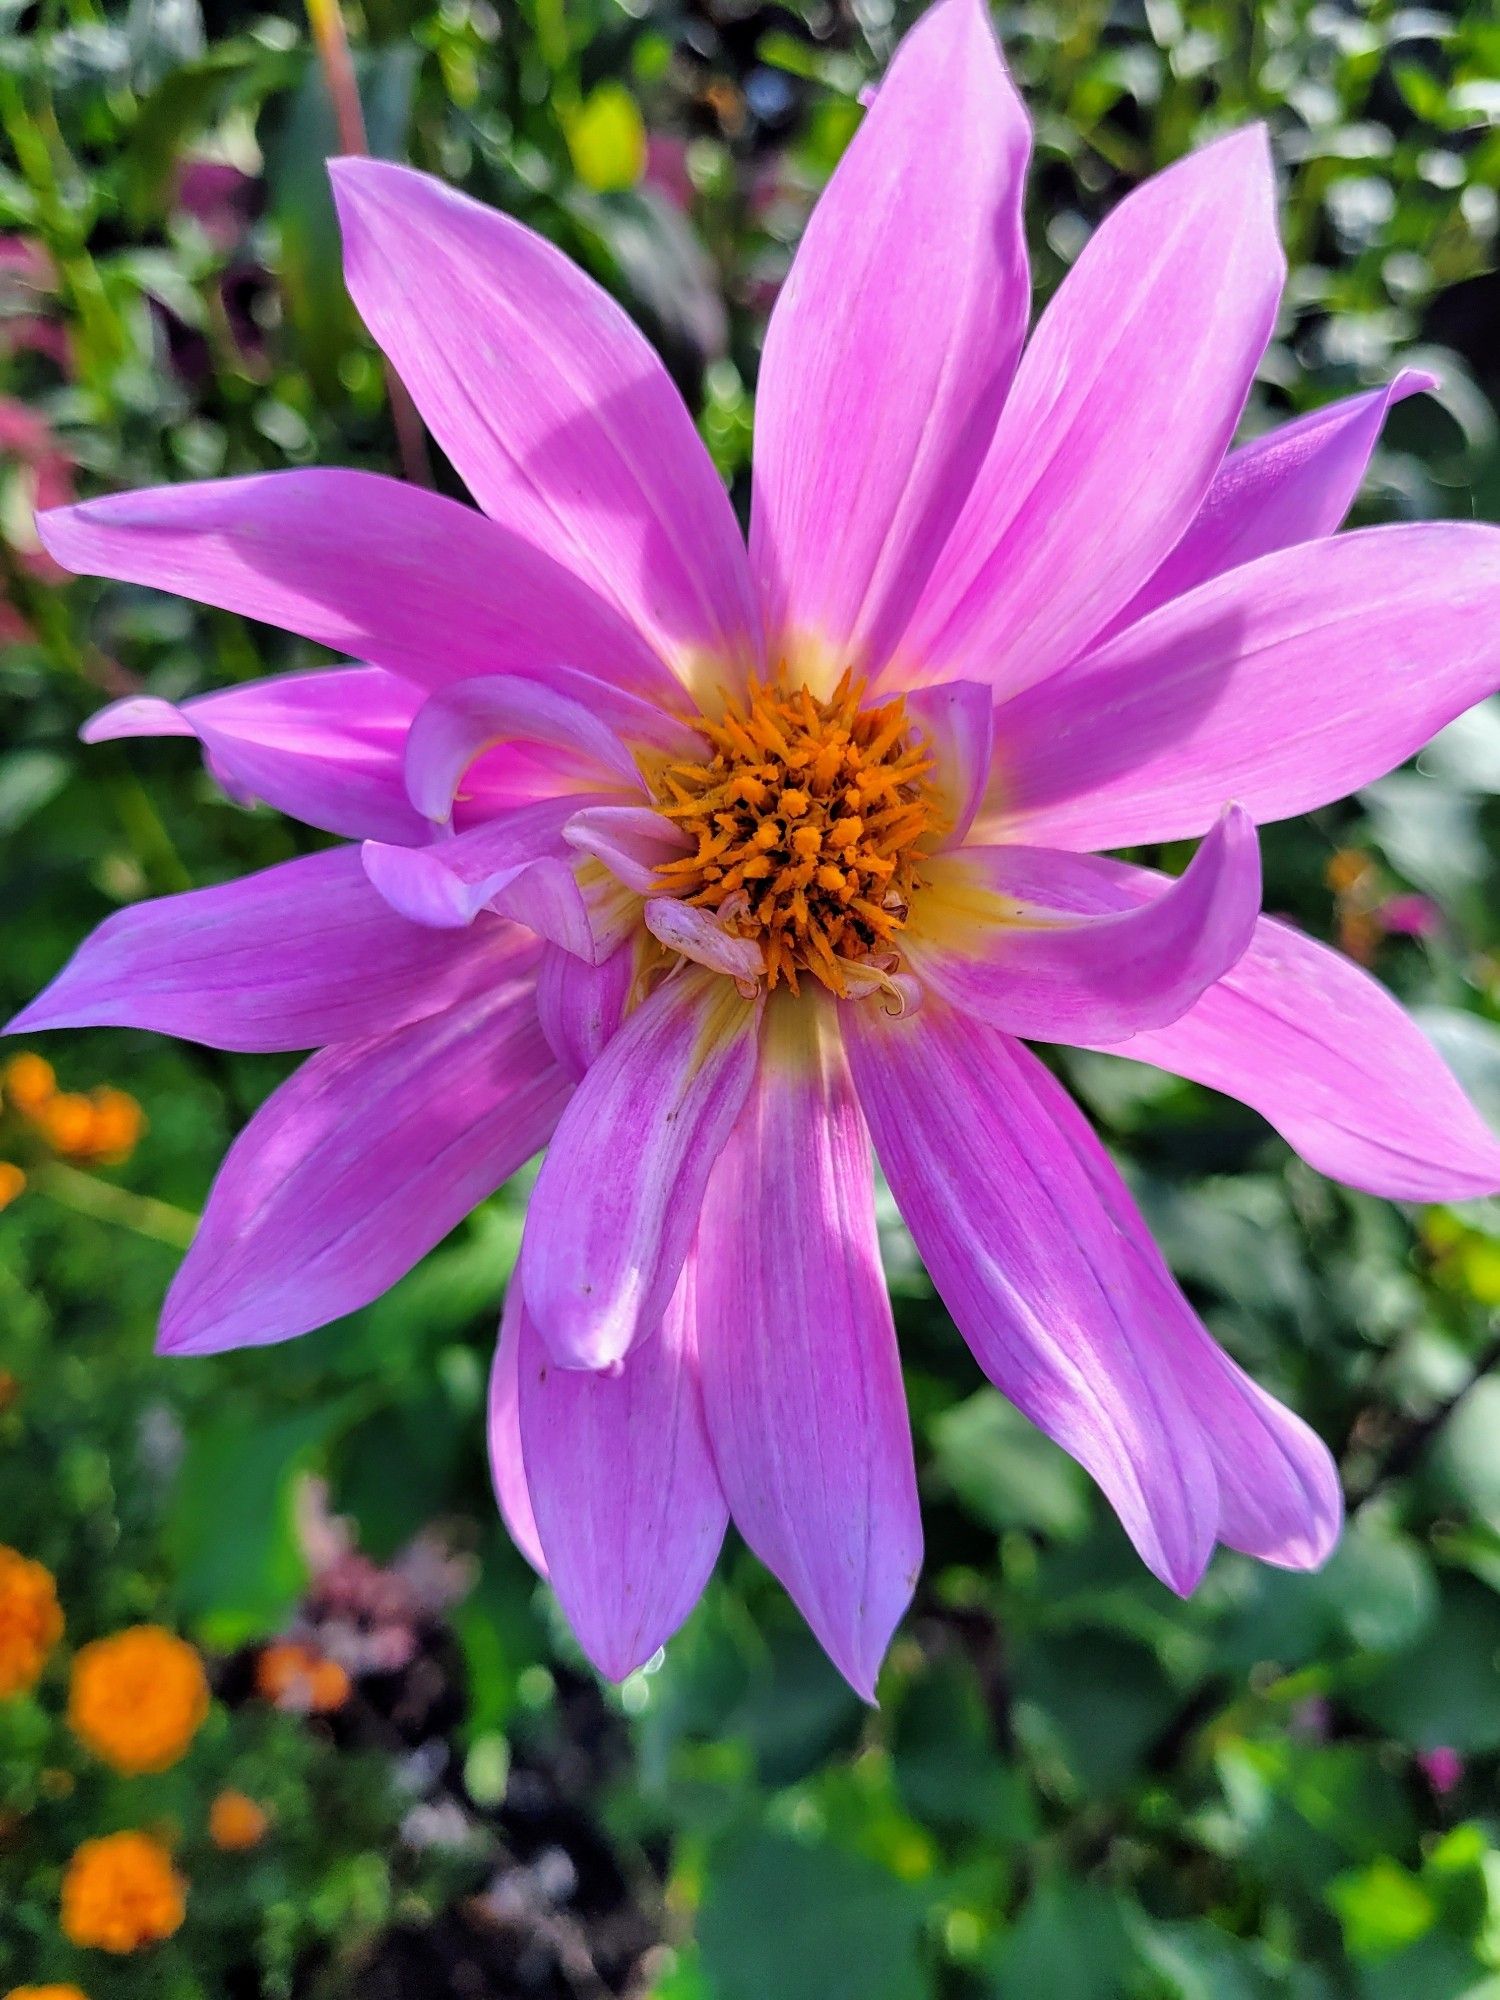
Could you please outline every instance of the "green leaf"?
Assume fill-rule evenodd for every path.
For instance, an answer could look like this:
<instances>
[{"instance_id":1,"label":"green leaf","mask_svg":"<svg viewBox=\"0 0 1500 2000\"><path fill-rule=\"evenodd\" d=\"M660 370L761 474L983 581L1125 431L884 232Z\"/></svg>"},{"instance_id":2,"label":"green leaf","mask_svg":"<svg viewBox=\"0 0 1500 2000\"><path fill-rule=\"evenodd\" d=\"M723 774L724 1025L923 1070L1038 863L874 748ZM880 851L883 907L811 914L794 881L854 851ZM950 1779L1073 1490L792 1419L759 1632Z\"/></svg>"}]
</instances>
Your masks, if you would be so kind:
<instances>
[{"instance_id":1,"label":"green leaf","mask_svg":"<svg viewBox=\"0 0 1500 2000\"><path fill-rule=\"evenodd\" d=\"M1086 1531L1091 1514L1088 1478L1079 1466L1040 1432L998 1392L985 1388L941 1414L931 1432L937 1466L959 1498L979 1519L998 1531L1020 1526L1069 1541Z\"/></svg>"},{"instance_id":2,"label":"green leaf","mask_svg":"<svg viewBox=\"0 0 1500 2000\"><path fill-rule=\"evenodd\" d=\"M1449 1746L1466 1753L1500 1747L1500 1599L1480 1584L1458 1575L1444 1579L1441 1607L1417 1644L1399 1654L1377 1677L1352 1694L1357 1706L1383 1729L1414 1748L1427 1749Z\"/></svg>"}]
</instances>

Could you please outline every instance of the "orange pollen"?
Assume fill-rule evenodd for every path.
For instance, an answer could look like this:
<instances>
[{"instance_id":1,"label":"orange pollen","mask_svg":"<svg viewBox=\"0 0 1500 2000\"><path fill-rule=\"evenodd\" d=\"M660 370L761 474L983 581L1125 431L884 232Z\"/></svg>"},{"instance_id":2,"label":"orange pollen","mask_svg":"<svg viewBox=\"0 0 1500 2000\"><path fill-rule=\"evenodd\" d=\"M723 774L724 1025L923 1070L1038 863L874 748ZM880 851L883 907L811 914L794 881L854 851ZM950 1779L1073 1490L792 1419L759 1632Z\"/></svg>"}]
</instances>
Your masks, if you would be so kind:
<instances>
[{"instance_id":1,"label":"orange pollen","mask_svg":"<svg viewBox=\"0 0 1500 2000\"><path fill-rule=\"evenodd\" d=\"M769 989L784 979L794 993L805 971L842 998L856 966L890 971L925 856L922 844L936 817L931 758L912 728L901 697L863 708L866 686L847 671L830 697L820 700L806 687L752 680L745 698L728 700L721 720L696 723L715 753L707 763L669 763L656 777L658 809L692 838L694 849L658 869L660 892L717 912L729 932L762 945Z\"/></svg>"}]
</instances>

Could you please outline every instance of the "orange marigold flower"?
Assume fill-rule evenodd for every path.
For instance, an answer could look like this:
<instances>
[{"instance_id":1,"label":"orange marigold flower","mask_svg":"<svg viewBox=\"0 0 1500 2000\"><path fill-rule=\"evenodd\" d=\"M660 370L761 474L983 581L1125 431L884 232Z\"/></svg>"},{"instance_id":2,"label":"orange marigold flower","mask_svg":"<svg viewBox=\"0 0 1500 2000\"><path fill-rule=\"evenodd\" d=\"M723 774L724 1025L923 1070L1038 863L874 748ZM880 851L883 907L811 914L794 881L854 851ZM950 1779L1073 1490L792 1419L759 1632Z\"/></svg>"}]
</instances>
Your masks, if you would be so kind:
<instances>
[{"instance_id":1,"label":"orange marigold flower","mask_svg":"<svg viewBox=\"0 0 1500 2000\"><path fill-rule=\"evenodd\" d=\"M122 1774L163 1771L183 1755L209 1710L209 1690L199 1654L190 1644L158 1625L132 1627L83 1647L73 1661L68 1720L79 1741Z\"/></svg>"},{"instance_id":2,"label":"orange marigold flower","mask_svg":"<svg viewBox=\"0 0 1500 2000\"><path fill-rule=\"evenodd\" d=\"M81 1988L70 1984L52 1983L40 1985L29 1985L12 1988L3 1996L3 2000L88 2000Z\"/></svg>"},{"instance_id":3,"label":"orange marigold flower","mask_svg":"<svg viewBox=\"0 0 1500 2000\"><path fill-rule=\"evenodd\" d=\"M137 1831L126 1831L82 1843L69 1862L63 1878L61 1898L61 1928L71 1943L125 1955L174 1934L185 1916L186 1889L166 1848L153 1836Z\"/></svg>"},{"instance_id":4,"label":"orange marigold flower","mask_svg":"<svg viewBox=\"0 0 1500 2000\"><path fill-rule=\"evenodd\" d=\"M50 1654L63 1633L64 1621L57 1599L54 1578L44 1566L0 1544L0 1699L25 1692L35 1685Z\"/></svg>"},{"instance_id":5,"label":"orange marigold flower","mask_svg":"<svg viewBox=\"0 0 1500 2000\"><path fill-rule=\"evenodd\" d=\"M56 1083L54 1068L45 1058L30 1051L24 1051L10 1058L1 1074L6 1098L14 1110L24 1116L34 1117L55 1093Z\"/></svg>"},{"instance_id":6,"label":"orange marigold flower","mask_svg":"<svg viewBox=\"0 0 1500 2000\"><path fill-rule=\"evenodd\" d=\"M259 1804L243 1792L229 1789L217 1795L211 1805L209 1819L210 1838L215 1846L224 1852L240 1852L257 1846L269 1828L269 1816Z\"/></svg>"},{"instance_id":7,"label":"orange marigold flower","mask_svg":"<svg viewBox=\"0 0 1500 2000\"><path fill-rule=\"evenodd\" d=\"M265 1647L256 1663L256 1691L281 1707L307 1713L329 1713L343 1706L352 1688L346 1669L298 1641L280 1641Z\"/></svg>"},{"instance_id":8,"label":"orange marigold flower","mask_svg":"<svg viewBox=\"0 0 1500 2000\"><path fill-rule=\"evenodd\" d=\"M24 1190L27 1183L27 1176L20 1167L10 1161L0 1161L0 1211L11 1204Z\"/></svg>"}]
</instances>

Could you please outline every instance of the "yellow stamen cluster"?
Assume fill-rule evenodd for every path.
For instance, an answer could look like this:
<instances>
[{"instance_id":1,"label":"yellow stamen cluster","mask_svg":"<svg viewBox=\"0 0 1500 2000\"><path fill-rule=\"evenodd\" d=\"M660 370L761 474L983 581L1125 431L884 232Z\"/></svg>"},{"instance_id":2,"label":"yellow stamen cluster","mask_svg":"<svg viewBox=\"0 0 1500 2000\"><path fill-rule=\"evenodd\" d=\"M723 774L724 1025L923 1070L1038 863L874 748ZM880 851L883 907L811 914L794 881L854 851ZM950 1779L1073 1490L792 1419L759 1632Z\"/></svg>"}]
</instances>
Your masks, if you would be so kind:
<instances>
[{"instance_id":1,"label":"yellow stamen cluster","mask_svg":"<svg viewBox=\"0 0 1500 2000\"><path fill-rule=\"evenodd\" d=\"M670 763L658 777L658 809L692 838L693 851L658 868L660 892L716 912L731 933L762 945L768 989L784 979L794 992L804 971L842 998L861 968L889 971L923 858L922 841L934 822L935 801L928 777L933 761L916 739L901 697L864 709L864 684L846 672L831 696L821 700L807 689L753 680L744 699L728 701L721 720L697 723L715 751L708 763Z\"/></svg>"}]
</instances>

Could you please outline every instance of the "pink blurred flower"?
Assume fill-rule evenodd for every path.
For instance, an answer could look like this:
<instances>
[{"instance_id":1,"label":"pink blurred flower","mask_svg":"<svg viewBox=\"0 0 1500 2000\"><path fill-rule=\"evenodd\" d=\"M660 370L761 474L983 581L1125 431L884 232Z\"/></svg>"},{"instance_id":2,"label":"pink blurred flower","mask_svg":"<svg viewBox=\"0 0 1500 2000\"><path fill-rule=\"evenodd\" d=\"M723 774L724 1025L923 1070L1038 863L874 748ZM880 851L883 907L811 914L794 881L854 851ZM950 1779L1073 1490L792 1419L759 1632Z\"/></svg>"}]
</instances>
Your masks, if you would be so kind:
<instances>
[{"instance_id":1,"label":"pink blurred flower","mask_svg":"<svg viewBox=\"0 0 1500 2000\"><path fill-rule=\"evenodd\" d=\"M691 212L695 199L695 190L687 168L687 144L679 135L652 131L648 134L644 183L655 190L674 207L685 213Z\"/></svg>"},{"instance_id":2,"label":"pink blurred flower","mask_svg":"<svg viewBox=\"0 0 1500 2000\"><path fill-rule=\"evenodd\" d=\"M1388 934L1418 938L1429 938L1441 932L1444 921L1442 911L1429 897L1413 893L1401 893L1389 897L1380 905L1377 915L1382 927Z\"/></svg>"},{"instance_id":3,"label":"pink blurred flower","mask_svg":"<svg viewBox=\"0 0 1500 2000\"><path fill-rule=\"evenodd\" d=\"M306 471L98 499L47 519L48 546L74 570L155 585L286 628L365 661L196 698L115 704L88 735L196 735L223 783L357 843L113 916L14 1026L141 1025L235 1049L319 1048L235 1142L163 1313L162 1347L189 1354L288 1338L372 1299L550 1139L505 1310L490 1407L493 1472L507 1521L602 1669L620 1676L653 1655L699 1596L731 1516L865 1694L921 1563L917 1491L895 1334L876 1247L870 1140L934 1281L987 1376L1098 1479L1153 1572L1189 1592L1218 1541L1290 1568L1320 1563L1339 1531L1339 1485L1326 1448L1219 1350L1173 1281L1108 1155L1025 1039L1113 1049L1243 1098L1323 1172L1399 1200L1445 1200L1500 1187L1500 1149L1418 1028L1360 969L1258 911L1256 823L1299 814L1375 779L1500 680L1500 534L1468 523L1335 533L1403 376L1226 455L1281 295L1272 174L1262 131L1239 130L1139 188L1099 229L1021 351L1030 307L1020 203L1031 134L978 0L943 0L916 26L811 220L764 345L749 552L687 412L631 321L550 244L421 174L369 159L335 165L351 294L484 512L360 472ZM1202 846L1179 881L1099 856L1099 850L1194 837Z\"/></svg>"},{"instance_id":4,"label":"pink blurred flower","mask_svg":"<svg viewBox=\"0 0 1500 2000\"><path fill-rule=\"evenodd\" d=\"M1440 1797L1447 1797L1461 1782L1464 1771L1463 1759L1455 1749L1444 1745L1418 1753L1416 1761L1435 1794Z\"/></svg>"},{"instance_id":5,"label":"pink blurred flower","mask_svg":"<svg viewBox=\"0 0 1500 2000\"><path fill-rule=\"evenodd\" d=\"M55 509L73 498L72 463L43 418L15 399L0 397L0 475L20 479L27 504L20 511L22 520L30 521L36 511ZM20 567L44 583L55 583L70 574L47 553L33 533L25 532L10 544ZM30 637L30 629L22 613L8 598L0 597L0 642L17 643Z\"/></svg>"},{"instance_id":6,"label":"pink blurred flower","mask_svg":"<svg viewBox=\"0 0 1500 2000\"><path fill-rule=\"evenodd\" d=\"M57 272L47 249L30 238L18 235L0 235L0 356L34 351L50 361L63 375L72 372L72 349L68 331L52 314L57 286Z\"/></svg>"}]
</instances>

